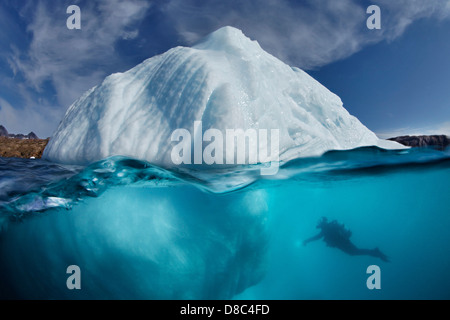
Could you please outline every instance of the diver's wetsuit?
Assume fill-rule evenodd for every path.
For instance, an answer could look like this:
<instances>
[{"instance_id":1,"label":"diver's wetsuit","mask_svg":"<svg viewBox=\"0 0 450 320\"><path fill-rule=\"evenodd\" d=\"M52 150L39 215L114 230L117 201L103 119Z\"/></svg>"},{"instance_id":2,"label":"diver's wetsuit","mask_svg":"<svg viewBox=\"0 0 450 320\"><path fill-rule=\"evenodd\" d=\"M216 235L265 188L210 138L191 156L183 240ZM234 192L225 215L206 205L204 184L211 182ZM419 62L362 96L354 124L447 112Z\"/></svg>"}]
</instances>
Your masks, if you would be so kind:
<instances>
[{"instance_id":1,"label":"diver's wetsuit","mask_svg":"<svg viewBox=\"0 0 450 320\"><path fill-rule=\"evenodd\" d=\"M335 220L328 222L326 218L322 218L317 227L321 229L321 231L319 234L304 241L304 245L312 241L318 240L322 238L327 245L327 246L337 248L350 255L367 255L380 258L384 261L388 262L389 261L386 255L381 252L378 248L372 249L361 249L356 247L350 240L351 234L350 230L346 229L344 225L340 224Z\"/></svg>"}]
</instances>

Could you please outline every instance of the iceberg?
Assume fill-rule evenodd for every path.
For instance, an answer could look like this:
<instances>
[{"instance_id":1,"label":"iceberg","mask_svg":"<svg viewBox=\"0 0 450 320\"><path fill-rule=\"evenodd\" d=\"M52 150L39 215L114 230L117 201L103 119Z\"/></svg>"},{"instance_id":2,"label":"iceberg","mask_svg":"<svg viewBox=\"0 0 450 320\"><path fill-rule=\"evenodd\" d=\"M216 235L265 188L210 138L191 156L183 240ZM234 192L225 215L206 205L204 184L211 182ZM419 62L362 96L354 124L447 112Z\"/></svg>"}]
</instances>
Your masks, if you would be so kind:
<instances>
[{"instance_id":1,"label":"iceberg","mask_svg":"<svg viewBox=\"0 0 450 320\"><path fill-rule=\"evenodd\" d=\"M402 149L401 144L380 139L344 108L341 99L299 68L291 67L263 50L257 42L248 38L238 28L224 27L214 32L192 47L176 47L163 54L150 58L128 71L110 75L99 85L88 91L70 106L46 148L43 157L54 162L84 165L112 156L125 156L146 161L165 168L175 167L171 155L174 143L171 139L173 131L182 128L192 131L194 122L201 121L204 131L211 128L224 132L230 129L278 130L279 148L276 160L286 161L301 157L319 156L330 150L345 150L365 146L377 146L389 149Z\"/></svg>"}]
</instances>

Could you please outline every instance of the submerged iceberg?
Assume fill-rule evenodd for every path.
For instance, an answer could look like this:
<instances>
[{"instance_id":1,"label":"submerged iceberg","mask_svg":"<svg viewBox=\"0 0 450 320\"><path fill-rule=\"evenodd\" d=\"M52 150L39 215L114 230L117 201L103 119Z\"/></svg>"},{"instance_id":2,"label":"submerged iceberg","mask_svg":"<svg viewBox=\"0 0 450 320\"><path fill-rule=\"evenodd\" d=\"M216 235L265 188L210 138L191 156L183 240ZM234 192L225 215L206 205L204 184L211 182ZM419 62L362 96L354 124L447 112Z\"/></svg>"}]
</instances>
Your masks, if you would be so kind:
<instances>
[{"instance_id":1,"label":"submerged iceberg","mask_svg":"<svg viewBox=\"0 0 450 320\"><path fill-rule=\"evenodd\" d=\"M176 47L163 54L148 59L127 72L109 75L100 85L89 90L71 106L44 151L44 158L57 162L71 164L86 164L115 155L120 155L148 161L163 167L173 167L171 152L174 146L170 136L177 129L193 130L194 122L201 121L204 130L211 128L224 132L228 129L279 130L279 160L288 160L300 157L318 156L329 150L351 149L362 146L376 146L395 149L403 148L400 144L380 139L344 109L341 99L300 69L291 67L263 50L258 43L247 38L240 30L224 26L193 47Z\"/></svg>"}]
</instances>

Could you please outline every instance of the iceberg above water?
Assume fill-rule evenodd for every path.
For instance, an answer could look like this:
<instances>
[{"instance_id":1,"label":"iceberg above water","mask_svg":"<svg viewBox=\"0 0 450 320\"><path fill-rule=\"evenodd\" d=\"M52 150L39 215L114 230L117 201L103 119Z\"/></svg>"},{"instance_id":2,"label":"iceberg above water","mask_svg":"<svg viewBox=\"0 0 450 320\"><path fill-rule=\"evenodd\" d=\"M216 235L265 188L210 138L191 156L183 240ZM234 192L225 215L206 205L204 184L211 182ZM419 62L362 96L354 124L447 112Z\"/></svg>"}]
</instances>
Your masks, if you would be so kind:
<instances>
[{"instance_id":1,"label":"iceberg above water","mask_svg":"<svg viewBox=\"0 0 450 320\"><path fill-rule=\"evenodd\" d=\"M52 161L69 164L86 164L116 155L126 156L147 161L162 167L174 167L171 154L175 143L171 141L171 134L178 129L193 131L194 122L201 121L204 130L212 128L224 132L228 129L279 130L279 160L286 161L296 158L318 156L329 150L344 150L364 146L377 146L387 149L400 149L404 147L395 142L380 139L344 108L341 99L299 68L291 67L263 50L257 42L249 39L239 30L232 27L224 27L214 32L193 47L176 47L163 54L148 59L125 73L111 74L99 85L88 91L71 106L45 149L43 157ZM224 159L230 150L225 149Z\"/></svg>"}]
</instances>

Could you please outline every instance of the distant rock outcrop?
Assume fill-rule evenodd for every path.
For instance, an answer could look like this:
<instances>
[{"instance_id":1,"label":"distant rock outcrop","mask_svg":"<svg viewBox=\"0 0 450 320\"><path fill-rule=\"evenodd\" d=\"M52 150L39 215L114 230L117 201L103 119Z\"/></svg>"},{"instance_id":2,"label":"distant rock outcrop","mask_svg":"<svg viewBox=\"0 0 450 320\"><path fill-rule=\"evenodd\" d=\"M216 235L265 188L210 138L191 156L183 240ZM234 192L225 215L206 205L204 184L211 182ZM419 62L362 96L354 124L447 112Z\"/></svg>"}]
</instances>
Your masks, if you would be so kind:
<instances>
[{"instance_id":1,"label":"distant rock outcrop","mask_svg":"<svg viewBox=\"0 0 450 320\"><path fill-rule=\"evenodd\" d=\"M31 132L27 135L28 139L39 139L37 135L33 132Z\"/></svg>"},{"instance_id":2,"label":"distant rock outcrop","mask_svg":"<svg viewBox=\"0 0 450 320\"><path fill-rule=\"evenodd\" d=\"M8 130L7 132L6 128L1 125L0 126L0 137L8 137L9 135Z\"/></svg>"},{"instance_id":3,"label":"distant rock outcrop","mask_svg":"<svg viewBox=\"0 0 450 320\"><path fill-rule=\"evenodd\" d=\"M397 142L406 146L415 147L425 147L430 146L435 147L440 150L444 150L448 146L450 145L450 138L445 135L424 135L420 136L403 136L387 139L389 140Z\"/></svg>"},{"instance_id":4,"label":"distant rock outcrop","mask_svg":"<svg viewBox=\"0 0 450 320\"><path fill-rule=\"evenodd\" d=\"M7 129L2 125L0 125L0 137L4 137L20 139L39 139L37 135L33 132L30 132L30 133L26 135L22 134L14 134L8 133Z\"/></svg>"},{"instance_id":5,"label":"distant rock outcrop","mask_svg":"<svg viewBox=\"0 0 450 320\"><path fill-rule=\"evenodd\" d=\"M28 135L18 134L9 134L8 136L9 138L24 139L28 139L32 140L35 139L39 139L35 133L34 132L30 132Z\"/></svg>"}]
</instances>

